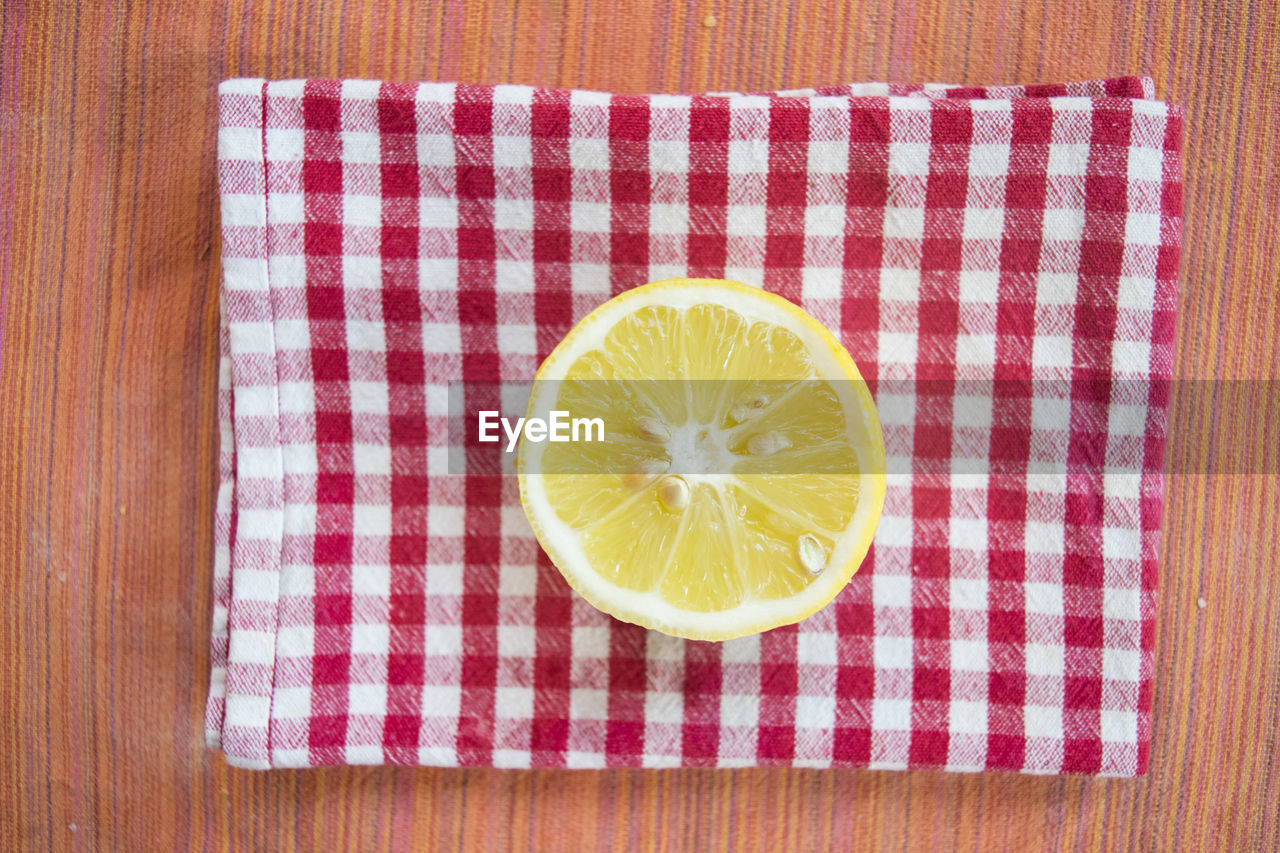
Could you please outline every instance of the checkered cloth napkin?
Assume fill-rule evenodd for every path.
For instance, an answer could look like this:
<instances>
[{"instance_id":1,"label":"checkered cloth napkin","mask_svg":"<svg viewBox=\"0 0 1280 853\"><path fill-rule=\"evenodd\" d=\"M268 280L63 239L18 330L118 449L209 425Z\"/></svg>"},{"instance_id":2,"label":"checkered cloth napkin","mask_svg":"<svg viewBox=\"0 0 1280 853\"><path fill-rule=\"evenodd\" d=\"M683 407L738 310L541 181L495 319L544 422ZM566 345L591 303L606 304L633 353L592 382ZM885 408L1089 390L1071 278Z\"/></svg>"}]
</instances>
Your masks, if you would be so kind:
<instances>
[{"instance_id":1,"label":"checkered cloth napkin","mask_svg":"<svg viewBox=\"0 0 1280 853\"><path fill-rule=\"evenodd\" d=\"M258 768L353 763L577 767L792 765L1137 775L1147 768L1167 384L1171 375L1180 233L1180 111L1154 99L1150 80L1131 78L1079 84L991 88L858 86L755 95L633 96L508 86L232 79L220 87L219 169L223 246L220 412L222 426L208 737L236 765ZM448 473L448 383L526 380L573 323L613 294L647 281L682 275L731 278L768 288L800 304L840 336L868 378L882 410L890 469L889 491L872 554L835 602L801 624L721 644L684 641L613 620L574 595L532 538L512 478ZM997 461L989 470L957 474L956 461Z\"/></svg>"}]
</instances>

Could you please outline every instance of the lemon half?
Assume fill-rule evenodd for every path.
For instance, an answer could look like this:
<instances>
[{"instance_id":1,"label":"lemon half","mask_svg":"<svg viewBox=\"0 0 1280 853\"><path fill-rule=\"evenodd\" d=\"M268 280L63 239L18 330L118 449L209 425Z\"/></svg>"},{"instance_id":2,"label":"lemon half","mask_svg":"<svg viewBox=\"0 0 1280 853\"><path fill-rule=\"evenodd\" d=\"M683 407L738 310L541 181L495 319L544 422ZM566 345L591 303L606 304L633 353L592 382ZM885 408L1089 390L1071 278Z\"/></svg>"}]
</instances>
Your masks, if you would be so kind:
<instances>
[{"instance_id":1,"label":"lemon half","mask_svg":"<svg viewBox=\"0 0 1280 853\"><path fill-rule=\"evenodd\" d=\"M706 279L672 279L632 289L603 304L579 322L544 361L535 379L526 415L530 419L556 410L605 426L596 441L533 441L521 438L517 460L521 502L539 543L572 587L597 608L623 620L679 637L720 641L796 622L821 609L846 585L868 552L886 494L884 441L874 401L849 354L826 328L785 298L736 282Z\"/></svg>"}]
</instances>

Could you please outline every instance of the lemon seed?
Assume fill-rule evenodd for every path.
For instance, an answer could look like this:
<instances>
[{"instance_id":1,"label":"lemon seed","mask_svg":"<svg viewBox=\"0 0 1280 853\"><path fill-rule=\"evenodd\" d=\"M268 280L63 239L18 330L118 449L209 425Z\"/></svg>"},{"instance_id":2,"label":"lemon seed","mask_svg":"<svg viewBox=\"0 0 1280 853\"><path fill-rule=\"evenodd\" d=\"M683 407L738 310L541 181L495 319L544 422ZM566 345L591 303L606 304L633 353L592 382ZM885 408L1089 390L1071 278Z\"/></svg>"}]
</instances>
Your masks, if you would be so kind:
<instances>
[{"instance_id":1,"label":"lemon seed","mask_svg":"<svg viewBox=\"0 0 1280 853\"><path fill-rule=\"evenodd\" d=\"M667 469L666 461L656 458L647 458L642 460L626 473L622 475L623 484L628 488L636 490L642 489L651 483Z\"/></svg>"},{"instance_id":2,"label":"lemon seed","mask_svg":"<svg viewBox=\"0 0 1280 853\"><path fill-rule=\"evenodd\" d=\"M688 506L690 495L689 486L683 478L678 476L667 476L662 479L658 487L658 496L664 507L672 511L680 511Z\"/></svg>"},{"instance_id":3,"label":"lemon seed","mask_svg":"<svg viewBox=\"0 0 1280 853\"><path fill-rule=\"evenodd\" d=\"M636 423L637 433L643 438L650 441L668 441L671 437L670 429L661 421L653 417L640 417Z\"/></svg>"},{"instance_id":4,"label":"lemon seed","mask_svg":"<svg viewBox=\"0 0 1280 853\"><path fill-rule=\"evenodd\" d=\"M825 568L827 560L826 550L814 534L804 534L797 541L797 554L802 565L810 574L817 575Z\"/></svg>"},{"instance_id":5,"label":"lemon seed","mask_svg":"<svg viewBox=\"0 0 1280 853\"><path fill-rule=\"evenodd\" d=\"M743 423L762 414L763 409L769 401L761 394L757 394L734 406L730 411L730 417L736 423Z\"/></svg>"},{"instance_id":6,"label":"lemon seed","mask_svg":"<svg viewBox=\"0 0 1280 853\"><path fill-rule=\"evenodd\" d=\"M747 449L750 454L758 456L768 456L792 446L786 436L774 430L753 435L747 442Z\"/></svg>"}]
</instances>

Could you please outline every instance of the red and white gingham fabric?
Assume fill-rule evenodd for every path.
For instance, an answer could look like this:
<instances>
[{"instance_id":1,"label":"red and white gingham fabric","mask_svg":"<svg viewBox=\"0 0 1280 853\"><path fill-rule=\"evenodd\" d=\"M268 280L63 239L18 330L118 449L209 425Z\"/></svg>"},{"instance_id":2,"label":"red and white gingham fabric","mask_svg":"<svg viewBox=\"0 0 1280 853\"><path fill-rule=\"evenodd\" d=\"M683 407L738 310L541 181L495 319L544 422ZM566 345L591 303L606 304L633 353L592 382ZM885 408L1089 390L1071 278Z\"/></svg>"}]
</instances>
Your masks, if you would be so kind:
<instances>
[{"instance_id":1,"label":"red and white gingham fabric","mask_svg":"<svg viewBox=\"0 0 1280 853\"><path fill-rule=\"evenodd\" d=\"M353 763L576 767L773 765L1142 774L1147 766L1167 381L1171 375L1180 231L1180 111L1154 99L1149 79L996 89L859 86L758 95L632 96L525 88L342 81L229 80L220 87L219 173L223 224L222 439L208 737L236 765L258 768ZM615 293L647 281L682 275L732 278L769 288L802 305L841 337L876 391L898 380L928 380L916 397L880 393L891 470L924 459L943 466L893 476L872 555L835 602L801 624L722 644L682 641L610 619L573 594L531 537L511 478L447 474L447 385L452 380L525 380L578 318ZM970 455L1000 460L998 474L948 474L947 464ZM957 397L974 382L990 385L985 404ZM1029 380L1055 379L1068 393L1042 395Z\"/></svg>"}]
</instances>

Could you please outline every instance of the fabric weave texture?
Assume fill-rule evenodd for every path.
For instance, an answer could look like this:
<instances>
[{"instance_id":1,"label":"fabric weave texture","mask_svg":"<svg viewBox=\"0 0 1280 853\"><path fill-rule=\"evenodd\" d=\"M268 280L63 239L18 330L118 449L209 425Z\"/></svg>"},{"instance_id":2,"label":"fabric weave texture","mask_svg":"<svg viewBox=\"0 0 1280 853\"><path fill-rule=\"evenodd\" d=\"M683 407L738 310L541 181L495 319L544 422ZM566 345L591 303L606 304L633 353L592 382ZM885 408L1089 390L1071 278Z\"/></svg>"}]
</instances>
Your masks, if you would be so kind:
<instances>
[{"instance_id":1,"label":"fabric weave texture","mask_svg":"<svg viewBox=\"0 0 1280 853\"><path fill-rule=\"evenodd\" d=\"M1156 100L1149 78L989 88L868 84L761 94L635 96L521 87L322 80L227 80L219 90L219 183L222 217L221 438L208 739L235 765L255 768L377 763L508 767L829 766L1138 776L1148 765L1158 549L1181 225L1181 110ZM831 605L800 624L721 644L679 640L611 619L574 595L532 538L511 477L448 473L448 383L525 382L574 322L612 295L648 281L683 275L735 279L779 293L812 313L844 342L878 397L891 471L883 517L867 562ZM995 463L987 473L956 473L972 458Z\"/></svg>"}]
</instances>

